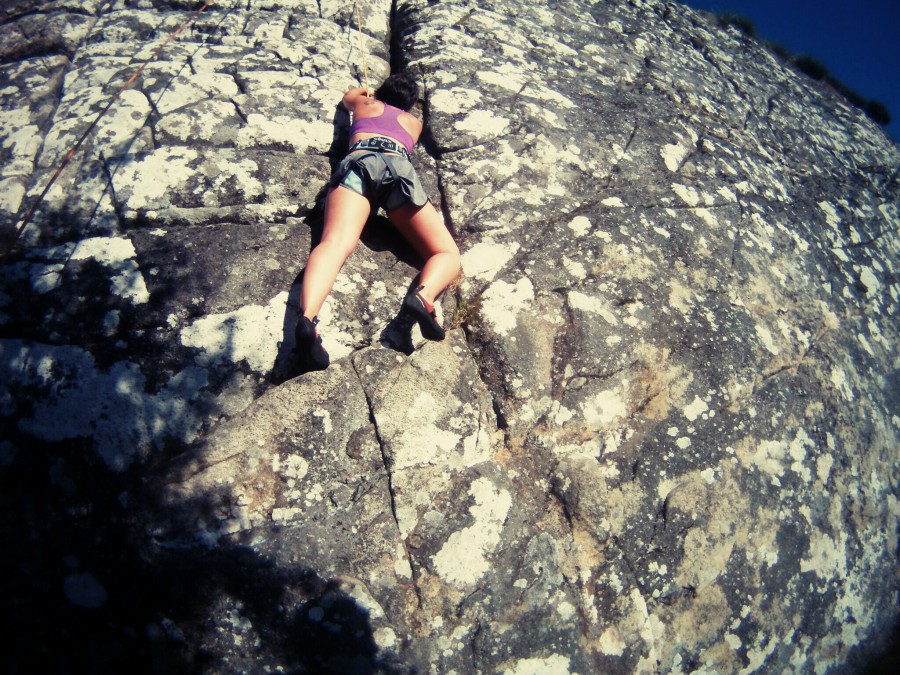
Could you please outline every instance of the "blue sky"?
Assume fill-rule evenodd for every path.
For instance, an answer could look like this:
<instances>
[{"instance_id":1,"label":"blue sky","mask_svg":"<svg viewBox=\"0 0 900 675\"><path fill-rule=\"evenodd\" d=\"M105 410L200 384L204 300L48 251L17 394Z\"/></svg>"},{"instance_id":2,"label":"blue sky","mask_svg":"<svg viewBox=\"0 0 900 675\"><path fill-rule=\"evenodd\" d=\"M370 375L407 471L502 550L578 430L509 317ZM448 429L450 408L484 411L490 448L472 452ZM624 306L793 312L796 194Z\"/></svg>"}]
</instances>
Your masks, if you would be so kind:
<instances>
[{"instance_id":1,"label":"blue sky","mask_svg":"<svg viewBox=\"0 0 900 675\"><path fill-rule=\"evenodd\" d=\"M886 129L895 140L900 140L900 0L679 0L684 4L694 8L720 13L727 12L746 16L754 23L758 39L780 42L794 55L809 54L825 65L834 77L865 98L880 101L890 110L892 122Z\"/></svg>"}]
</instances>

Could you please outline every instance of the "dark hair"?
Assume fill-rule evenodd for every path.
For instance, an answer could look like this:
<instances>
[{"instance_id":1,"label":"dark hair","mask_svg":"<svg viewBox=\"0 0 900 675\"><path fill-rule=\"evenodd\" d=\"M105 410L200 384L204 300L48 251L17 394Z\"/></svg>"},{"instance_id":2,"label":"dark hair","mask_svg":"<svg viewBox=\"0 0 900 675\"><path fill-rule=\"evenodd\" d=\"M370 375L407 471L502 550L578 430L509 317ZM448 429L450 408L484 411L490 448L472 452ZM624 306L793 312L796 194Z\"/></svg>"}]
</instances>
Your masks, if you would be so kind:
<instances>
[{"instance_id":1,"label":"dark hair","mask_svg":"<svg viewBox=\"0 0 900 675\"><path fill-rule=\"evenodd\" d=\"M389 76L375 92L376 99L405 111L409 111L416 103L419 97L419 89L414 77L408 73L404 72Z\"/></svg>"}]
</instances>

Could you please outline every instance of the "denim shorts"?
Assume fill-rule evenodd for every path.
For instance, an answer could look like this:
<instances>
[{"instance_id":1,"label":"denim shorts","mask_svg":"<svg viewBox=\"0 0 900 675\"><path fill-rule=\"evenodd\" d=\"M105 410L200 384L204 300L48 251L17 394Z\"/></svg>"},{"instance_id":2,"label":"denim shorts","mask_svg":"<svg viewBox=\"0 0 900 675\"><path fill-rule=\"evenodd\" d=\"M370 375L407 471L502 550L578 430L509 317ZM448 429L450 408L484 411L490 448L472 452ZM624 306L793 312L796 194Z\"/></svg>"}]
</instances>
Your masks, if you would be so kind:
<instances>
[{"instance_id":1,"label":"denim shorts","mask_svg":"<svg viewBox=\"0 0 900 675\"><path fill-rule=\"evenodd\" d=\"M411 162L403 156L381 152L364 150L351 153L342 160L333 173L328 187L344 186L366 197L375 209L380 207L389 212L408 203L417 206L422 206L428 202L428 197Z\"/></svg>"}]
</instances>

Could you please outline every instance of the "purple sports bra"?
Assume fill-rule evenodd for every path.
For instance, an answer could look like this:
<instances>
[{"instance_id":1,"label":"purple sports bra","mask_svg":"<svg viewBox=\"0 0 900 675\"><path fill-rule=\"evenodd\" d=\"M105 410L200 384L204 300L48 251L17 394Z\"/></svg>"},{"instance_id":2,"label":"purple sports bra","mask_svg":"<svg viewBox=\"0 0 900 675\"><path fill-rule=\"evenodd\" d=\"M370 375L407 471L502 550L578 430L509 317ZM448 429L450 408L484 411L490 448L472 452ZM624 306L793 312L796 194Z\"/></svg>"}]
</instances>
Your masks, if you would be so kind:
<instances>
[{"instance_id":1,"label":"purple sports bra","mask_svg":"<svg viewBox=\"0 0 900 675\"><path fill-rule=\"evenodd\" d=\"M372 133L387 136L401 142L409 153L412 153L415 143L410 134L398 123L398 118L404 111L385 103L383 113L378 116L354 120L350 132L351 137L357 133Z\"/></svg>"}]
</instances>

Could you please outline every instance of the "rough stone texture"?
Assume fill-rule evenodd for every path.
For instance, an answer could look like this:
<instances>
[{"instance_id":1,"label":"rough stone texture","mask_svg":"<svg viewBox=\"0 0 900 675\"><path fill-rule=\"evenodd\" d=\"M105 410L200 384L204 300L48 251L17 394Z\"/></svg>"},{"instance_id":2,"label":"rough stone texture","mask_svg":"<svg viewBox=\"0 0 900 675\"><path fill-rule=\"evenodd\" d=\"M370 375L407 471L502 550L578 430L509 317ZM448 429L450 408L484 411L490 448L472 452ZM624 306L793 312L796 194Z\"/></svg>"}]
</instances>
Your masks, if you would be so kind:
<instances>
[{"instance_id":1,"label":"rough stone texture","mask_svg":"<svg viewBox=\"0 0 900 675\"><path fill-rule=\"evenodd\" d=\"M0 277L0 416L7 619L20 637L12 668L226 672L592 673L597 672L840 672L857 670L883 646L896 615L900 410L897 340L900 151L867 118L832 91L785 67L752 40L676 3L647 0L364 3L369 78L408 66L421 77L426 134L414 161L464 251L464 277L442 300L448 340L429 344L395 315L419 262L380 217L373 219L320 317L332 368L292 378L290 351L299 273L320 226L317 198L346 141L348 118L335 104L361 74L352 2L223 2L212 5L123 93L50 192ZM0 16L0 226L8 236L88 123L195 6L160 0L22 2L5 3Z\"/></svg>"}]
</instances>

